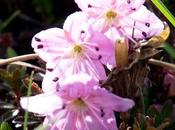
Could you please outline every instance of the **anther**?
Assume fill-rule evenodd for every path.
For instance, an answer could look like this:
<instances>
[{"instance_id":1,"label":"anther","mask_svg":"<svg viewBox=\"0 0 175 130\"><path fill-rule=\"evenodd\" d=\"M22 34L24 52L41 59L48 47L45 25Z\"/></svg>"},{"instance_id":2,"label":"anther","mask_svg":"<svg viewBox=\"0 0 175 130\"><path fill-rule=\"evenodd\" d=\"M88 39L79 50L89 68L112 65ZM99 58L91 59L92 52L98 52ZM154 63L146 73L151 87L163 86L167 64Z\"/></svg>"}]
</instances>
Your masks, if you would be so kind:
<instances>
[{"instance_id":1,"label":"anther","mask_svg":"<svg viewBox=\"0 0 175 130\"><path fill-rule=\"evenodd\" d=\"M57 77L56 77L52 80L55 82L56 82L60 79Z\"/></svg>"},{"instance_id":2,"label":"anther","mask_svg":"<svg viewBox=\"0 0 175 130\"><path fill-rule=\"evenodd\" d=\"M147 37L147 33L146 32L142 32L142 35L145 37Z\"/></svg>"},{"instance_id":3,"label":"anther","mask_svg":"<svg viewBox=\"0 0 175 130\"><path fill-rule=\"evenodd\" d=\"M97 47L94 48L96 49L94 50L99 51L99 48Z\"/></svg>"},{"instance_id":4,"label":"anther","mask_svg":"<svg viewBox=\"0 0 175 130\"><path fill-rule=\"evenodd\" d=\"M135 11L137 9L135 8L131 8L131 10Z\"/></svg>"},{"instance_id":5,"label":"anther","mask_svg":"<svg viewBox=\"0 0 175 130\"><path fill-rule=\"evenodd\" d=\"M64 105L63 103L62 109L65 109L66 107L65 103Z\"/></svg>"},{"instance_id":6,"label":"anther","mask_svg":"<svg viewBox=\"0 0 175 130\"><path fill-rule=\"evenodd\" d=\"M144 24L148 27L150 27L150 23L146 23Z\"/></svg>"},{"instance_id":7,"label":"anther","mask_svg":"<svg viewBox=\"0 0 175 130\"><path fill-rule=\"evenodd\" d=\"M92 5L90 4L88 4L88 8L92 8Z\"/></svg>"},{"instance_id":8,"label":"anther","mask_svg":"<svg viewBox=\"0 0 175 130\"><path fill-rule=\"evenodd\" d=\"M101 115L99 116L104 117L105 115L105 113L103 109L102 108L100 109Z\"/></svg>"},{"instance_id":9,"label":"anther","mask_svg":"<svg viewBox=\"0 0 175 130\"><path fill-rule=\"evenodd\" d=\"M35 41L40 42L41 42L41 38L40 40L39 38L35 37Z\"/></svg>"},{"instance_id":10,"label":"anther","mask_svg":"<svg viewBox=\"0 0 175 130\"><path fill-rule=\"evenodd\" d=\"M37 49L42 49L44 46L41 44L37 46Z\"/></svg>"},{"instance_id":11,"label":"anther","mask_svg":"<svg viewBox=\"0 0 175 130\"><path fill-rule=\"evenodd\" d=\"M127 0L127 3L130 4L131 2L131 0Z\"/></svg>"},{"instance_id":12,"label":"anther","mask_svg":"<svg viewBox=\"0 0 175 130\"><path fill-rule=\"evenodd\" d=\"M81 30L81 33L85 33L85 31L83 30Z\"/></svg>"},{"instance_id":13,"label":"anther","mask_svg":"<svg viewBox=\"0 0 175 130\"><path fill-rule=\"evenodd\" d=\"M99 61L102 57L100 54L98 57Z\"/></svg>"},{"instance_id":14,"label":"anther","mask_svg":"<svg viewBox=\"0 0 175 130\"><path fill-rule=\"evenodd\" d=\"M47 68L48 71L51 72L54 70L51 68Z\"/></svg>"}]
</instances>

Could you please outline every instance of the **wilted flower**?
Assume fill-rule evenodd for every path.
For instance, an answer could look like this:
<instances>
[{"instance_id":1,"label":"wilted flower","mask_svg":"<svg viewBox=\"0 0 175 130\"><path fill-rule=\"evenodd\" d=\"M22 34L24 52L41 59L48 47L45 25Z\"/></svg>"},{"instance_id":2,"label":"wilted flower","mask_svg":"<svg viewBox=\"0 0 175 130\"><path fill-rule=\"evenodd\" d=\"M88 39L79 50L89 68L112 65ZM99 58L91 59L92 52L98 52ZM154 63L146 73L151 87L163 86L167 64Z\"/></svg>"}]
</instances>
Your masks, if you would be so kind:
<instances>
[{"instance_id":1,"label":"wilted flower","mask_svg":"<svg viewBox=\"0 0 175 130\"><path fill-rule=\"evenodd\" d=\"M49 91L44 87L45 82L53 82L50 84L57 84L58 78L64 78L67 76L81 72L87 73L93 77L98 80L102 80L106 78L105 70L104 69L103 64L107 64L110 60L111 57L114 57L114 48L110 40L105 37L102 33L95 31L88 25L87 18L86 14L82 12L76 12L68 17L65 22L63 29L55 28L47 29L49 30L42 31L35 35L32 41L32 46L37 54L38 53L41 58L47 62L47 73L43 82L43 91ZM47 74L51 72L51 74Z\"/></svg>"},{"instance_id":2,"label":"wilted flower","mask_svg":"<svg viewBox=\"0 0 175 130\"><path fill-rule=\"evenodd\" d=\"M139 39L147 38L160 33L163 30L164 26L163 24L156 15L148 10L143 4L146 0L75 0L76 4L77 3L81 10L87 13L92 21L93 26L96 30L104 32L109 31L111 31L112 26L113 27L117 30L119 35L123 35L129 38L130 39L138 38ZM116 32L112 35L116 36Z\"/></svg>"},{"instance_id":3,"label":"wilted flower","mask_svg":"<svg viewBox=\"0 0 175 130\"><path fill-rule=\"evenodd\" d=\"M167 87L168 86L169 91L168 92L168 96L171 96L169 97L173 96L172 97L175 96L175 75L172 74L167 72L165 75L164 79L164 83Z\"/></svg>"},{"instance_id":4,"label":"wilted flower","mask_svg":"<svg viewBox=\"0 0 175 130\"><path fill-rule=\"evenodd\" d=\"M126 111L133 107L134 103L132 100L124 98L119 97L98 86L98 82L93 79L87 74L80 74L76 75L73 75L65 80L61 83L62 87L60 88L58 92L52 93L46 93L27 98L21 98L21 106L31 112L42 114L46 116L44 124L48 129L59 130L117 130L115 118L114 111ZM29 102L27 107L27 101Z\"/></svg>"}]
</instances>

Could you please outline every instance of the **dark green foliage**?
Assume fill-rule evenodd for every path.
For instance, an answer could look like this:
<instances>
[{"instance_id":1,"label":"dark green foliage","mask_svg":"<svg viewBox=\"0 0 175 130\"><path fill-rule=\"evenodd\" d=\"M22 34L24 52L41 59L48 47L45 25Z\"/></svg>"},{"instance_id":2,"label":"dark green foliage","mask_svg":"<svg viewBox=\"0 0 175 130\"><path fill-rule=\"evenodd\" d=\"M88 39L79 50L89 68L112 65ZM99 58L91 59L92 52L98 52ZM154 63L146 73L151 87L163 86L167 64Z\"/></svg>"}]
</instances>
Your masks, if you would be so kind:
<instances>
[{"instance_id":1,"label":"dark green foliage","mask_svg":"<svg viewBox=\"0 0 175 130\"><path fill-rule=\"evenodd\" d=\"M9 123L5 122L2 122L0 125L0 130L12 130L11 125L10 127Z\"/></svg>"}]
</instances>

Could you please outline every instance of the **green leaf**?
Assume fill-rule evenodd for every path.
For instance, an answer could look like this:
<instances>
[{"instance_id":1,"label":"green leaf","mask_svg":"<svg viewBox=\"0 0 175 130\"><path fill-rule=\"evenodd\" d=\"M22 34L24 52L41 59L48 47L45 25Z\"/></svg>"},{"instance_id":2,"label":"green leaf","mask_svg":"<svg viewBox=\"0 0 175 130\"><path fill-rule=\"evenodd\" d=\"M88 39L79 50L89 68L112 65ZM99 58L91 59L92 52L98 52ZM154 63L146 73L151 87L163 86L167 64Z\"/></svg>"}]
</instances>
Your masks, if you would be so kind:
<instances>
[{"instance_id":1,"label":"green leaf","mask_svg":"<svg viewBox=\"0 0 175 130\"><path fill-rule=\"evenodd\" d=\"M154 106L150 106L147 111L147 115L151 117L158 117L159 116L159 112L158 111Z\"/></svg>"},{"instance_id":2,"label":"green leaf","mask_svg":"<svg viewBox=\"0 0 175 130\"><path fill-rule=\"evenodd\" d=\"M11 119L17 116L19 112L19 110L17 109L12 109L14 110L10 110L1 115L0 118L2 121L6 120L6 121Z\"/></svg>"},{"instance_id":3,"label":"green leaf","mask_svg":"<svg viewBox=\"0 0 175 130\"><path fill-rule=\"evenodd\" d=\"M161 0L152 0L153 3L161 12L171 23L175 28L175 18L172 14L166 7Z\"/></svg>"},{"instance_id":4,"label":"green leaf","mask_svg":"<svg viewBox=\"0 0 175 130\"><path fill-rule=\"evenodd\" d=\"M171 100L169 100L165 102L161 111L161 115L163 119L168 118L166 117L171 117L173 113L173 104Z\"/></svg>"},{"instance_id":5,"label":"green leaf","mask_svg":"<svg viewBox=\"0 0 175 130\"><path fill-rule=\"evenodd\" d=\"M8 46L6 53L7 58L9 58L17 56L17 54L15 50L13 48L9 47Z\"/></svg>"},{"instance_id":6,"label":"green leaf","mask_svg":"<svg viewBox=\"0 0 175 130\"><path fill-rule=\"evenodd\" d=\"M45 130L49 129L49 127L41 125L38 126L38 127L33 130Z\"/></svg>"},{"instance_id":7,"label":"green leaf","mask_svg":"<svg viewBox=\"0 0 175 130\"><path fill-rule=\"evenodd\" d=\"M12 84L12 74L3 69L0 69L0 79L2 79L3 80L11 86Z\"/></svg>"},{"instance_id":8,"label":"green leaf","mask_svg":"<svg viewBox=\"0 0 175 130\"><path fill-rule=\"evenodd\" d=\"M54 18L53 11L53 5L51 0L33 0L33 5L36 6L36 10L43 15L44 13L46 15L48 22L52 22Z\"/></svg>"},{"instance_id":9,"label":"green leaf","mask_svg":"<svg viewBox=\"0 0 175 130\"><path fill-rule=\"evenodd\" d=\"M2 122L0 126L0 130L12 130L11 126L6 122Z\"/></svg>"},{"instance_id":10,"label":"green leaf","mask_svg":"<svg viewBox=\"0 0 175 130\"><path fill-rule=\"evenodd\" d=\"M20 70L19 79L23 79L25 77L27 69L25 66L22 66Z\"/></svg>"},{"instance_id":11,"label":"green leaf","mask_svg":"<svg viewBox=\"0 0 175 130\"><path fill-rule=\"evenodd\" d=\"M166 43L165 43L163 47L168 54L174 59L175 59L175 48L173 48L170 44Z\"/></svg>"},{"instance_id":12,"label":"green leaf","mask_svg":"<svg viewBox=\"0 0 175 130\"><path fill-rule=\"evenodd\" d=\"M11 23L14 18L20 14L20 11L18 10L16 11L8 18L0 24L0 32L1 32Z\"/></svg>"},{"instance_id":13,"label":"green leaf","mask_svg":"<svg viewBox=\"0 0 175 130\"><path fill-rule=\"evenodd\" d=\"M174 121L168 125L164 130L175 130L175 121Z\"/></svg>"},{"instance_id":14,"label":"green leaf","mask_svg":"<svg viewBox=\"0 0 175 130\"><path fill-rule=\"evenodd\" d=\"M0 102L0 109L14 109L16 107L12 104L1 101Z\"/></svg>"},{"instance_id":15,"label":"green leaf","mask_svg":"<svg viewBox=\"0 0 175 130\"><path fill-rule=\"evenodd\" d=\"M32 91L31 87L32 89L32 84L34 72L33 70L30 76L29 85L28 89L27 96L28 97L31 95L31 89ZM26 109L24 117L24 121L23 130L27 130L28 118L28 112ZM29 102L28 98L27 100L27 107L29 103Z\"/></svg>"}]
</instances>

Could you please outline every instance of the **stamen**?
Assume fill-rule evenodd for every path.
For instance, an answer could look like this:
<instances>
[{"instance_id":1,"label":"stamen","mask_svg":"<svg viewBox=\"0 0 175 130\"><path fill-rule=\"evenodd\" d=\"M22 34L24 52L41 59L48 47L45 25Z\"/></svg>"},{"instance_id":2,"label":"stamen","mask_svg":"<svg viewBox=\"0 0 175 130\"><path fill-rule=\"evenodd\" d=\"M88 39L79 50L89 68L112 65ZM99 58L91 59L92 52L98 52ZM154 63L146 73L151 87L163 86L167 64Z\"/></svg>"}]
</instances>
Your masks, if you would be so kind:
<instances>
[{"instance_id":1,"label":"stamen","mask_svg":"<svg viewBox=\"0 0 175 130\"><path fill-rule=\"evenodd\" d=\"M94 106L93 106L89 107L89 108L93 114L97 119L102 126L106 129L107 129L107 126L105 124L99 117L94 110L95 109Z\"/></svg>"},{"instance_id":2,"label":"stamen","mask_svg":"<svg viewBox=\"0 0 175 130\"><path fill-rule=\"evenodd\" d=\"M80 98L77 98L77 99L73 101L73 104L81 108L86 106L85 102Z\"/></svg>"},{"instance_id":3,"label":"stamen","mask_svg":"<svg viewBox=\"0 0 175 130\"><path fill-rule=\"evenodd\" d=\"M90 71L92 71L97 78L98 80L99 78L99 76L97 68L92 61L90 57L86 54L87 55L85 55L88 61L89 62L84 63L85 65L86 66L87 66Z\"/></svg>"}]
</instances>

